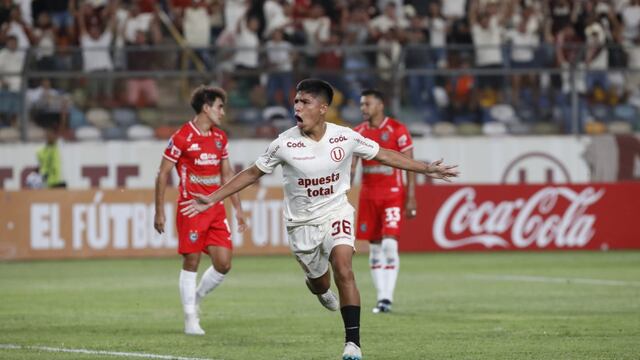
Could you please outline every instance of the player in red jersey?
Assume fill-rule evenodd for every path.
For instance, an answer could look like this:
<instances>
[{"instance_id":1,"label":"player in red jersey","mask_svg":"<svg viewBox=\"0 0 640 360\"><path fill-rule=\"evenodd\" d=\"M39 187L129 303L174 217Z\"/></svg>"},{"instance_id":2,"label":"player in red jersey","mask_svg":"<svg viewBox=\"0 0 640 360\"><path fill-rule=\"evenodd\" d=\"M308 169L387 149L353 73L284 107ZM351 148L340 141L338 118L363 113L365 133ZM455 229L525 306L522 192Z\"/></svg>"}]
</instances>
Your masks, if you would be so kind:
<instances>
[{"instance_id":1,"label":"player in red jersey","mask_svg":"<svg viewBox=\"0 0 640 360\"><path fill-rule=\"evenodd\" d=\"M407 172L406 192L403 182L402 170L383 165L377 161L362 159L362 183L359 201L356 238L370 241L370 251L369 255L372 278L377 291L377 305L373 308L373 313L390 312L399 269L398 238L403 217L412 218L417 215L417 206L415 196L415 172ZM397 120L385 116L384 109L383 95L379 90L370 89L362 92L360 108L365 121L353 129L365 137L376 141L382 148L395 150L413 159L413 146L411 137L405 126ZM352 180L357 164L357 158L352 164Z\"/></svg>"},{"instance_id":2,"label":"player in red jersey","mask_svg":"<svg viewBox=\"0 0 640 360\"><path fill-rule=\"evenodd\" d=\"M155 212L154 227L159 233L163 233L166 219L164 211L164 197L167 179L170 175L171 169L175 166L180 179L178 204L192 198L191 193L212 193L235 175L230 165L227 147L228 141L225 132L219 128L221 121L225 114L224 109L226 94L223 89L201 86L192 93L191 105L197 115L173 134L163 155L155 186ZM179 206L176 220L179 242L178 252L183 255L183 263L179 281L180 296L185 316L185 333L191 335L205 335L199 323L198 307L202 298L221 284L231 267L232 249L231 235L222 200L204 212L192 218L182 215ZM208 254L213 265L206 270L196 288L197 273L201 252ZM237 194L230 198L236 211L239 231L243 231L246 227L239 197Z\"/></svg>"}]
</instances>

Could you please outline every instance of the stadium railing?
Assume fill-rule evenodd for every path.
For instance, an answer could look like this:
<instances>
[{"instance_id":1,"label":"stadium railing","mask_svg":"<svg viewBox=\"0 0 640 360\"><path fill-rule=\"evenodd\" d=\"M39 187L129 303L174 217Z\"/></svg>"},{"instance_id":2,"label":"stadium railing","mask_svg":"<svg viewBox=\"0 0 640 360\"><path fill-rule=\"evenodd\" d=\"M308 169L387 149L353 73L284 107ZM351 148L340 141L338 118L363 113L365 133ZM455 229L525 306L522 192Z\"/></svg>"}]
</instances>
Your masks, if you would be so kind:
<instances>
[{"instance_id":1,"label":"stadium railing","mask_svg":"<svg viewBox=\"0 0 640 360\"><path fill-rule=\"evenodd\" d=\"M439 49L421 44L402 45L363 45L314 47L292 46L290 56L293 60L291 71L278 69L276 64L267 64L268 49L217 47L193 49L206 67L195 66L180 46L168 45L109 48L114 71L82 72L82 48L58 49L49 63L37 57L37 48L26 49L24 70L18 74L4 73L0 76L21 76L21 87L18 93L2 91L0 113L5 128L17 127L20 141L40 140L43 136L41 128L56 122L61 112L66 119L69 139L83 139L86 133L89 139L133 139L169 136L175 128L193 116L188 104L189 92L198 84L214 84L224 87L229 93L227 125L232 137L269 137L291 124L289 98L297 80L312 76L330 81L338 91L329 121L351 124L359 121L359 93L366 87L378 87L385 92L390 113L409 123L416 135L446 135L586 133L638 131L639 82L640 72L637 65L617 62L606 68L592 69L579 60L561 67L556 65L553 43L533 48L534 59L525 65L510 62L510 52L515 46L499 46L503 62L494 66L477 67L474 53L481 47L454 45ZM259 51L260 64L256 69L238 68L233 64L234 51ZM49 80L59 97L57 105L46 104L34 90L45 80ZM156 88L158 99L149 99L153 94L139 98L128 96L139 89ZM142 55L149 63L139 64L132 70L130 60ZM576 58L584 60L585 48L576 47ZM134 84L140 78L148 81Z\"/></svg>"}]
</instances>

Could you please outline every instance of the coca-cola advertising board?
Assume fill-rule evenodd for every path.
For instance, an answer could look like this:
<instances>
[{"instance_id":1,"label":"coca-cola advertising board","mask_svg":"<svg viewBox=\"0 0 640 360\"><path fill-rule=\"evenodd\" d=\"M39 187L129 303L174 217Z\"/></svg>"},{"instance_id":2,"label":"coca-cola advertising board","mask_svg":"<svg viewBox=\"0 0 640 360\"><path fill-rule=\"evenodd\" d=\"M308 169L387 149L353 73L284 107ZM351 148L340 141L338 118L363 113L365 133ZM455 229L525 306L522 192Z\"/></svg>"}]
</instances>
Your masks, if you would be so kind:
<instances>
[{"instance_id":1,"label":"coca-cola advertising board","mask_svg":"<svg viewBox=\"0 0 640 360\"><path fill-rule=\"evenodd\" d=\"M566 250L587 249L596 250L640 248L640 184L632 182L579 185L453 185L420 186L416 189L419 213L417 219L405 221L400 238L400 251L523 250Z\"/></svg>"}]
</instances>

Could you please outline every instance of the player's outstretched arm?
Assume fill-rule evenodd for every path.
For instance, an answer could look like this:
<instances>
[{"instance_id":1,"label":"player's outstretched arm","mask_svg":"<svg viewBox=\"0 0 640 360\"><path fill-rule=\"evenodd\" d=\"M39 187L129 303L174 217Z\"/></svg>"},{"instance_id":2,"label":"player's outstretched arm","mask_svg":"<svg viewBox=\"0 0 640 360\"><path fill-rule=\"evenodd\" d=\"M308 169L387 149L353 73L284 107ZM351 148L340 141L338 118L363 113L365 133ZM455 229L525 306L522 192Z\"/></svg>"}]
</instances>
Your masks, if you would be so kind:
<instances>
[{"instance_id":1,"label":"player's outstretched arm","mask_svg":"<svg viewBox=\"0 0 640 360\"><path fill-rule=\"evenodd\" d=\"M183 207L181 213L190 217L192 217L204 211L216 203L223 200L232 195L238 192L257 181L264 173L254 165L237 174L215 192L209 195L191 193L194 198L180 203Z\"/></svg>"},{"instance_id":2,"label":"player's outstretched arm","mask_svg":"<svg viewBox=\"0 0 640 360\"><path fill-rule=\"evenodd\" d=\"M237 192L229 197L231 202L236 211L236 217L238 228L238 232L242 232L246 230L247 226L245 219L244 211L243 211L240 198ZM229 159L222 159L221 166L221 180L222 184L224 184L231 180L235 174L235 173L231 167Z\"/></svg>"},{"instance_id":3,"label":"player's outstretched arm","mask_svg":"<svg viewBox=\"0 0 640 360\"><path fill-rule=\"evenodd\" d=\"M432 178L447 181L451 181L451 178L456 177L460 174L456 169L458 165L444 165L442 160L435 161L429 164L415 160L403 154L396 151L382 148L380 148L378 153L374 159L386 165L409 171L411 171L424 174Z\"/></svg>"}]
</instances>

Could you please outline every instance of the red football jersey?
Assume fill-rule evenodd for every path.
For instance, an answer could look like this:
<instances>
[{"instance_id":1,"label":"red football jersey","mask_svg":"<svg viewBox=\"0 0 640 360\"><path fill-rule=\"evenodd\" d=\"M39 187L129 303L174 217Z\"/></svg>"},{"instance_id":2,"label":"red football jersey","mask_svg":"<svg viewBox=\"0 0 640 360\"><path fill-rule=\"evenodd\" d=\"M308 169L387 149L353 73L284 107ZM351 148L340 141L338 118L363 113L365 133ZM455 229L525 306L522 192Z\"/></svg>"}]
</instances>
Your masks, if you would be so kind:
<instances>
[{"instance_id":1,"label":"red football jersey","mask_svg":"<svg viewBox=\"0 0 640 360\"><path fill-rule=\"evenodd\" d=\"M410 134L404 124L390 117L386 117L378 128L370 127L368 120L356 126L354 130L366 137L375 141L383 148L402 152L412 148L413 144ZM362 173L362 181L363 191L373 188L379 189L383 188L384 193L394 193L403 192L402 170L383 165L379 161L362 159L363 170Z\"/></svg>"},{"instance_id":2,"label":"red football jersey","mask_svg":"<svg viewBox=\"0 0 640 360\"><path fill-rule=\"evenodd\" d=\"M225 132L218 128L214 127L206 134L201 133L192 121L190 121L173 134L164 153L164 157L175 163L180 180L179 189L180 201L191 198L190 192L209 194L221 187L221 161L228 158L228 140Z\"/></svg>"}]
</instances>

